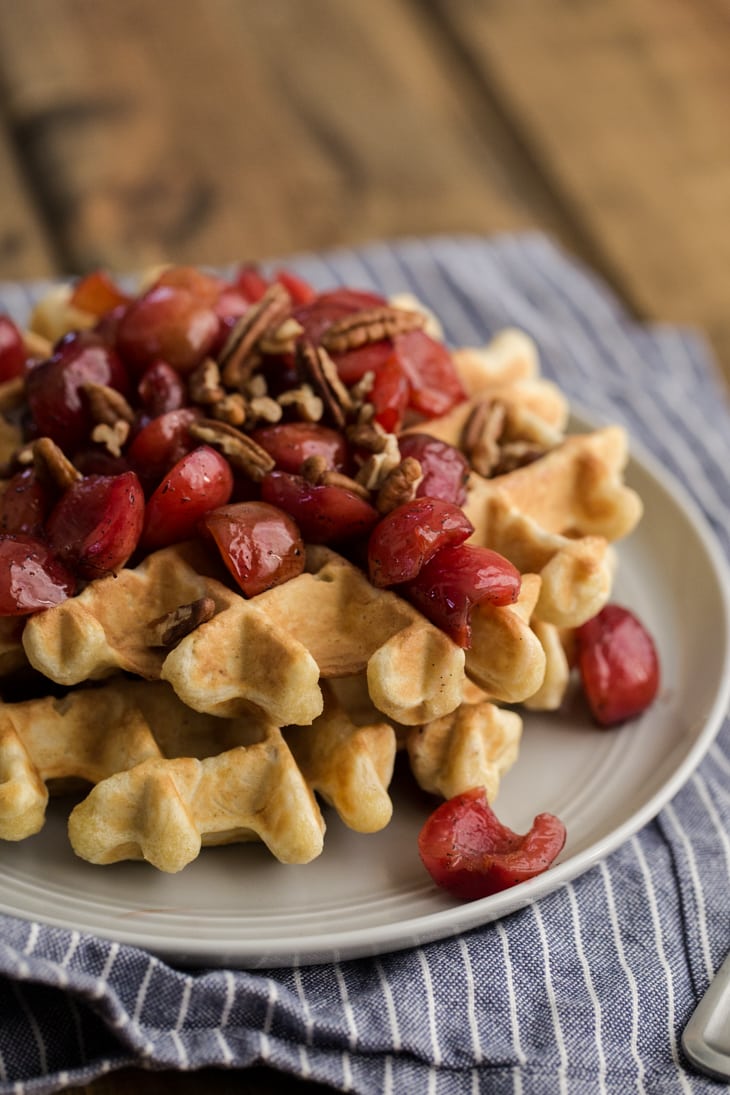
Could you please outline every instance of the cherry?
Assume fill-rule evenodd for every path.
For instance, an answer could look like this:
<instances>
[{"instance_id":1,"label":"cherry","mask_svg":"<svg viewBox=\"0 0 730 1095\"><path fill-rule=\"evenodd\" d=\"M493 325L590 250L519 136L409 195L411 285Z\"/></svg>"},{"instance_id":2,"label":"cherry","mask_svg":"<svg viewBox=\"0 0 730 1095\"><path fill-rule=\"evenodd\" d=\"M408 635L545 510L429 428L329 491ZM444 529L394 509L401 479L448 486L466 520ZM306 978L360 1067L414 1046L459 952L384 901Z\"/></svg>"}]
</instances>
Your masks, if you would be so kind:
<instances>
[{"instance_id":1,"label":"cherry","mask_svg":"<svg viewBox=\"0 0 730 1095\"><path fill-rule=\"evenodd\" d=\"M316 293L312 286L305 280L291 271L286 269L281 269L276 271L274 279L286 289L294 305L304 304L314 299Z\"/></svg>"},{"instance_id":2,"label":"cherry","mask_svg":"<svg viewBox=\"0 0 730 1095\"><path fill-rule=\"evenodd\" d=\"M461 544L474 532L473 526L460 508L450 503L430 498L419 498L403 504L382 517L371 534L368 545L368 568L370 580L376 587L385 587L414 579L424 565L435 553L448 544Z\"/></svg>"},{"instance_id":3,"label":"cherry","mask_svg":"<svg viewBox=\"0 0 730 1095\"><path fill-rule=\"evenodd\" d=\"M312 484L301 476L275 470L266 475L261 484L261 496L263 500L282 509L293 517L300 529L303 539L310 543L337 543L357 537L366 536L379 519L377 510L357 494L347 488L336 485Z\"/></svg>"},{"instance_id":4,"label":"cherry","mask_svg":"<svg viewBox=\"0 0 730 1095\"><path fill-rule=\"evenodd\" d=\"M399 437L399 450L402 458L412 457L418 460L421 466L423 478L417 489L416 496L426 496L453 503L460 506L465 503L467 496L466 486L470 472L469 463L461 451L454 446L424 433L414 432L404 434Z\"/></svg>"},{"instance_id":5,"label":"cherry","mask_svg":"<svg viewBox=\"0 0 730 1095\"><path fill-rule=\"evenodd\" d=\"M245 595L251 598L302 573L305 561L304 548L299 530L291 517L276 507L260 501L249 501L226 505L211 511L202 520L202 524L214 540L227 567Z\"/></svg>"},{"instance_id":6,"label":"cherry","mask_svg":"<svg viewBox=\"0 0 730 1095\"><path fill-rule=\"evenodd\" d=\"M195 536L199 520L208 512L228 502L233 489L233 476L230 466L224 457L211 447L203 445L186 454L174 465L151 496L146 505L141 545L148 552Z\"/></svg>"},{"instance_id":7,"label":"cherry","mask_svg":"<svg viewBox=\"0 0 730 1095\"><path fill-rule=\"evenodd\" d=\"M50 507L50 497L49 492L40 479L32 466L15 473L8 481L0 497L0 534L21 533L36 537L42 537L45 519Z\"/></svg>"},{"instance_id":8,"label":"cherry","mask_svg":"<svg viewBox=\"0 0 730 1095\"><path fill-rule=\"evenodd\" d=\"M117 347L123 358L138 372L160 357L184 374L191 371L202 361L213 345L219 332L219 321L211 303L198 300L192 291L183 285L164 283L155 286L129 305L117 326Z\"/></svg>"},{"instance_id":9,"label":"cherry","mask_svg":"<svg viewBox=\"0 0 730 1095\"><path fill-rule=\"evenodd\" d=\"M415 330L394 336L395 352L400 365L410 383L411 389L410 407L427 418L443 415L458 403L465 399L465 393L455 366L448 350L444 344L432 338L422 330Z\"/></svg>"},{"instance_id":10,"label":"cherry","mask_svg":"<svg viewBox=\"0 0 730 1095\"><path fill-rule=\"evenodd\" d=\"M48 546L36 538L22 534L0 536L0 616L22 616L51 607L65 600L75 592L75 581L73 577L60 561L54 557Z\"/></svg>"},{"instance_id":11,"label":"cherry","mask_svg":"<svg viewBox=\"0 0 730 1095\"><path fill-rule=\"evenodd\" d=\"M100 317L120 306L126 305L129 301L129 297L120 289L106 272L98 270L81 277L73 286L69 302L71 306L95 316Z\"/></svg>"},{"instance_id":12,"label":"cherry","mask_svg":"<svg viewBox=\"0 0 730 1095\"><path fill-rule=\"evenodd\" d=\"M157 485L161 479L183 456L199 444L189 433L189 426L203 415L199 408L185 407L178 410L172 410L158 416L143 424L132 440L127 451L127 458L145 486Z\"/></svg>"},{"instance_id":13,"label":"cherry","mask_svg":"<svg viewBox=\"0 0 730 1095\"><path fill-rule=\"evenodd\" d=\"M575 635L577 663L584 691L594 718L599 725L606 727L615 725L634 717L644 711L656 697L660 681L659 659L653 640L641 622L631 611L616 604L607 604L601 612L578 628Z\"/></svg>"},{"instance_id":14,"label":"cherry","mask_svg":"<svg viewBox=\"0 0 730 1095\"><path fill-rule=\"evenodd\" d=\"M114 572L124 565L135 550L141 534L144 515L144 496L140 482L134 472L128 471L116 476L90 475L79 480L70 486L52 511L46 524L46 531L49 543L56 556L81 578L91 580Z\"/></svg>"},{"instance_id":15,"label":"cherry","mask_svg":"<svg viewBox=\"0 0 730 1095\"><path fill-rule=\"evenodd\" d=\"M339 378L348 386L356 384L369 372L376 374L394 356L394 348L392 340L384 339L347 351L334 353L331 355L337 367Z\"/></svg>"},{"instance_id":16,"label":"cherry","mask_svg":"<svg viewBox=\"0 0 730 1095\"><path fill-rule=\"evenodd\" d=\"M126 374L116 353L93 332L70 334L60 341L49 359L34 366L27 374L26 385L27 400L37 434L50 437L70 455L87 440L93 425L83 391L83 384L90 383L105 385L126 393L128 386Z\"/></svg>"},{"instance_id":17,"label":"cherry","mask_svg":"<svg viewBox=\"0 0 730 1095\"><path fill-rule=\"evenodd\" d=\"M0 315L0 383L22 375L25 369L26 355L22 334L14 322L6 315Z\"/></svg>"},{"instance_id":18,"label":"cherry","mask_svg":"<svg viewBox=\"0 0 730 1095\"><path fill-rule=\"evenodd\" d=\"M327 465L330 469L342 470L346 464L347 448L343 435L335 430L316 423L292 422L258 428L252 432L251 437L274 459L279 470L295 473L299 472L305 459L311 456L325 457Z\"/></svg>"},{"instance_id":19,"label":"cherry","mask_svg":"<svg viewBox=\"0 0 730 1095\"><path fill-rule=\"evenodd\" d=\"M378 294L344 288L320 293L310 301L293 309L293 316L304 329L305 334L311 342L318 343L327 329L336 321L357 312L386 304L385 298Z\"/></svg>"},{"instance_id":20,"label":"cherry","mask_svg":"<svg viewBox=\"0 0 730 1095\"><path fill-rule=\"evenodd\" d=\"M542 873L552 865L564 846L566 837L565 825L550 813L539 813L527 834L517 834L500 822L488 803L484 788L476 787L441 804L430 816L422 827L418 840L418 847L422 862L436 883L461 900L474 900L500 892Z\"/></svg>"},{"instance_id":21,"label":"cherry","mask_svg":"<svg viewBox=\"0 0 730 1095\"><path fill-rule=\"evenodd\" d=\"M153 417L159 416L171 411L178 410L187 404L187 392L185 384L176 370L164 360L157 360L149 365L142 374L137 386L138 396L146 412Z\"/></svg>"},{"instance_id":22,"label":"cherry","mask_svg":"<svg viewBox=\"0 0 730 1095\"><path fill-rule=\"evenodd\" d=\"M395 433L400 430L409 404L411 392L410 384L397 359L391 354L376 370L371 388L367 395L367 399L373 406L375 411L374 420L387 432Z\"/></svg>"},{"instance_id":23,"label":"cherry","mask_svg":"<svg viewBox=\"0 0 730 1095\"><path fill-rule=\"evenodd\" d=\"M487 548L462 543L457 546L446 546L437 551L422 567L416 577L403 587L409 600L433 623L440 628L459 646L468 648L471 641L471 629L470 616L472 607L484 603L500 606L512 604L518 599L521 583L520 572L503 556Z\"/></svg>"}]
</instances>

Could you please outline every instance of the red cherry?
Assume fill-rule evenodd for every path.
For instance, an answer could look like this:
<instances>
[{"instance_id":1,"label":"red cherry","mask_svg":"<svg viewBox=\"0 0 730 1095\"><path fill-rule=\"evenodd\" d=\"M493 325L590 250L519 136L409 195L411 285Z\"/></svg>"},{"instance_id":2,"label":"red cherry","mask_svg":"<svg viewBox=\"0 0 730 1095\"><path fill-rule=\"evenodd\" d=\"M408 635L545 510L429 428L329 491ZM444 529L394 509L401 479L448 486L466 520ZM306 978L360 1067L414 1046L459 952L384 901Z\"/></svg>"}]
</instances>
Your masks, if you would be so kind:
<instances>
[{"instance_id":1,"label":"red cherry","mask_svg":"<svg viewBox=\"0 0 730 1095\"><path fill-rule=\"evenodd\" d=\"M463 505L467 496L466 486L470 472L469 463L461 451L454 446L424 433L414 432L402 434L399 438L399 450L402 458L412 457L418 460L421 466L423 478L417 489L417 497L425 496L444 500L459 506Z\"/></svg>"},{"instance_id":2,"label":"red cherry","mask_svg":"<svg viewBox=\"0 0 730 1095\"><path fill-rule=\"evenodd\" d=\"M295 473L299 472L304 461L311 456L320 456L326 458L328 468L339 470L344 468L347 456L347 447L343 435L337 431L316 423L292 422L257 428L250 436L274 459L279 470Z\"/></svg>"},{"instance_id":3,"label":"red cherry","mask_svg":"<svg viewBox=\"0 0 730 1095\"><path fill-rule=\"evenodd\" d=\"M415 330L395 336L394 343L396 356L411 386L410 407L427 418L443 415L458 403L465 399L465 393L455 366L448 350L444 344L432 338L422 330Z\"/></svg>"},{"instance_id":4,"label":"red cherry","mask_svg":"<svg viewBox=\"0 0 730 1095\"><path fill-rule=\"evenodd\" d=\"M223 456L209 446L201 446L184 455L168 473L147 502L141 545L148 552L194 537L201 518L210 511L229 502L233 488L233 477L230 466Z\"/></svg>"},{"instance_id":5,"label":"red cherry","mask_svg":"<svg viewBox=\"0 0 730 1095\"><path fill-rule=\"evenodd\" d=\"M660 681L659 659L653 640L643 625L631 611L616 604L609 604L596 616L576 630L576 645L577 663L585 693L595 720L601 726L612 726L635 717L649 707L656 697Z\"/></svg>"},{"instance_id":6,"label":"red cherry","mask_svg":"<svg viewBox=\"0 0 730 1095\"><path fill-rule=\"evenodd\" d=\"M91 475L77 481L66 491L49 516L46 526L46 531L50 545L56 556L80 577L90 580L113 573L123 566L135 550L141 534L144 515L144 497L141 485L134 472L128 471L114 476Z\"/></svg>"},{"instance_id":7,"label":"red cherry","mask_svg":"<svg viewBox=\"0 0 730 1095\"><path fill-rule=\"evenodd\" d=\"M518 598L521 585L521 574L507 559L490 549L462 543L457 546L443 547L424 564L417 576L404 587L409 600L433 623L446 633L458 645L468 649L471 641L470 615L473 606L485 603L502 606L514 603Z\"/></svg>"},{"instance_id":8,"label":"red cherry","mask_svg":"<svg viewBox=\"0 0 730 1095\"><path fill-rule=\"evenodd\" d=\"M414 579L428 560L447 544L461 544L474 532L473 526L461 509L451 503L429 498L419 498L403 504L382 517L371 534L368 545L368 567L370 580L375 586L386 587Z\"/></svg>"},{"instance_id":9,"label":"red cherry","mask_svg":"<svg viewBox=\"0 0 730 1095\"><path fill-rule=\"evenodd\" d=\"M477 787L442 803L426 821L419 834L418 847L422 862L437 884L461 900L474 900L500 892L538 875L550 867L564 846L566 837L565 825L556 817L548 813L538 814L527 834L517 834L500 822L489 805L484 788Z\"/></svg>"},{"instance_id":10,"label":"red cherry","mask_svg":"<svg viewBox=\"0 0 730 1095\"><path fill-rule=\"evenodd\" d=\"M25 369L26 355L22 334L14 322L7 315L0 315L0 383L22 375Z\"/></svg>"},{"instance_id":11,"label":"red cherry","mask_svg":"<svg viewBox=\"0 0 730 1095\"><path fill-rule=\"evenodd\" d=\"M190 435L189 426L203 416L199 408L185 407L178 410L172 410L153 418L139 429L129 446L127 453L127 457L147 489L150 485L157 485L164 475L187 453L196 447L199 442Z\"/></svg>"},{"instance_id":12,"label":"red cherry","mask_svg":"<svg viewBox=\"0 0 730 1095\"><path fill-rule=\"evenodd\" d=\"M300 529L303 539L309 543L336 543L367 535L380 517L377 510L353 491L336 485L313 485L300 476L276 470L265 476L261 484L261 496L263 500L282 509L293 517Z\"/></svg>"},{"instance_id":13,"label":"red cherry","mask_svg":"<svg viewBox=\"0 0 730 1095\"><path fill-rule=\"evenodd\" d=\"M199 300L190 289L182 285L161 283L131 303L118 323L116 345L125 361L139 372L160 357L182 373L191 372L209 352L219 332L219 321L211 303Z\"/></svg>"},{"instance_id":14,"label":"red cherry","mask_svg":"<svg viewBox=\"0 0 730 1095\"><path fill-rule=\"evenodd\" d=\"M32 466L16 473L8 480L0 497L0 534L19 533L42 538L44 524L51 502L49 492Z\"/></svg>"},{"instance_id":15,"label":"red cherry","mask_svg":"<svg viewBox=\"0 0 730 1095\"><path fill-rule=\"evenodd\" d=\"M24 616L51 607L67 599L75 590L74 578L43 542L34 537L18 534L0 536L0 616Z\"/></svg>"},{"instance_id":16,"label":"red cherry","mask_svg":"<svg viewBox=\"0 0 730 1095\"><path fill-rule=\"evenodd\" d=\"M299 530L291 517L276 507L258 500L226 505L213 510L202 519L202 523L217 545L227 567L246 596L253 597L300 574L304 568L305 554Z\"/></svg>"},{"instance_id":17,"label":"red cherry","mask_svg":"<svg viewBox=\"0 0 730 1095\"><path fill-rule=\"evenodd\" d=\"M147 367L141 377L137 386L138 395L145 410L150 416L159 416L171 411L178 410L187 404L187 393L186 386L177 371L165 361L157 360Z\"/></svg>"}]
</instances>

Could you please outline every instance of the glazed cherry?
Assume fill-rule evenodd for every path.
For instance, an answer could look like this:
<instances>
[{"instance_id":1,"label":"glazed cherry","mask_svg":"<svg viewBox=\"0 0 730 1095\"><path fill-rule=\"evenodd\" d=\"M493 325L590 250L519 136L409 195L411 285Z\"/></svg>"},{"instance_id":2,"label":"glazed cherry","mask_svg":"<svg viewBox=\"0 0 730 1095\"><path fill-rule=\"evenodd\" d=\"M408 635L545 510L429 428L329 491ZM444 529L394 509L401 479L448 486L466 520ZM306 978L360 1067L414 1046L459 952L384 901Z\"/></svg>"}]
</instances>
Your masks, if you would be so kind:
<instances>
[{"instance_id":1,"label":"glazed cherry","mask_svg":"<svg viewBox=\"0 0 730 1095\"><path fill-rule=\"evenodd\" d=\"M652 638L643 625L630 610L615 604L609 604L596 616L578 628L575 636L577 663L584 691L594 718L599 725L606 727L619 724L638 715L650 706L656 697L660 681L659 658Z\"/></svg>"},{"instance_id":2,"label":"glazed cherry","mask_svg":"<svg viewBox=\"0 0 730 1095\"><path fill-rule=\"evenodd\" d=\"M131 303L118 323L116 345L124 360L138 373L160 357L180 372L189 373L201 362L213 345L219 332L219 320L211 303L199 300L191 290L182 285L162 283L157 285Z\"/></svg>"},{"instance_id":3,"label":"glazed cherry","mask_svg":"<svg viewBox=\"0 0 730 1095\"><path fill-rule=\"evenodd\" d=\"M51 607L64 601L75 592L75 578L54 555L46 544L34 537L18 534L0 536L0 616L23 616Z\"/></svg>"},{"instance_id":4,"label":"glazed cherry","mask_svg":"<svg viewBox=\"0 0 730 1095\"><path fill-rule=\"evenodd\" d=\"M488 548L463 543L456 546L443 547L424 564L415 578L403 587L409 600L433 623L440 628L459 646L468 648L471 641L471 612L473 607L485 603L498 606L513 604L518 598L521 585L521 574L506 558Z\"/></svg>"},{"instance_id":5,"label":"glazed cherry","mask_svg":"<svg viewBox=\"0 0 730 1095\"><path fill-rule=\"evenodd\" d=\"M134 472L129 471L115 476L90 475L79 480L68 488L52 511L46 524L46 532L49 543L56 556L81 578L90 580L111 574L123 566L135 550L141 534L144 515L144 496L140 482Z\"/></svg>"},{"instance_id":6,"label":"glazed cherry","mask_svg":"<svg viewBox=\"0 0 730 1095\"><path fill-rule=\"evenodd\" d=\"M466 486L470 472L469 463L459 449L448 443L421 432L404 433L399 439L399 449L402 458L412 457L418 460L421 466L423 478L417 489L417 497L426 496L453 503L459 506L463 505L467 496Z\"/></svg>"},{"instance_id":7,"label":"glazed cherry","mask_svg":"<svg viewBox=\"0 0 730 1095\"><path fill-rule=\"evenodd\" d=\"M198 443L189 432L190 425L202 417L202 413L198 408L184 407L178 410L169 411L153 418L141 427L132 440L127 451L127 457L131 465L137 472L145 488L156 486L163 477L184 455L196 447Z\"/></svg>"},{"instance_id":8,"label":"glazed cherry","mask_svg":"<svg viewBox=\"0 0 730 1095\"><path fill-rule=\"evenodd\" d=\"M541 874L551 866L564 847L566 836L565 825L550 813L539 813L527 834L517 834L500 822L489 805L484 788L478 786L441 804L426 821L419 834L418 846L421 859L436 884L461 900L476 900L502 891Z\"/></svg>"},{"instance_id":9,"label":"glazed cherry","mask_svg":"<svg viewBox=\"0 0 730 1095\"><path fill-rule=\"evenodd\" d=\"M339 470L344 468L347 457L347 446L342 433L316 423L300 422L291 422L258 428L252 432L251 437L274 459L279 470L295 473L299 472L304 461L311 456L325 457L329 468Z\"/></svg>"},{"instance_id":10,"label":"glazed cherry","mask_svg":"<svg viewBox=\"0 0 730 1095\"><path fill-rule=\"evenodd\" d=\"M233 488L233 477L230 466L223 456L209 446L199 446L181 458L168 473L147 502L141 544L146 551L151 551L194 537L201 518L210 511L229 502Z\"/></svg>"},{"instance_id":11,"label":"glazed cherry","mask_svg":"<svg viewBox=\"0 0 730 1095\"><path fill-rule=\"evenodd\" d=\"M51 358L31 368L26 377L26 394L36 433L50 437L70 456L87 440L93 426L84 392L84 384L91 383L108 386L124 393L128 390L127 376L117 355L95 332L84 332L67 336L58 343Z\"/></svg>"},{"instance_id":12,"label":"glazed cherry","mask_svg":"<svg viewBox=\"0 0 730 1095\"><path fill-rule=\"evenodd\" d=\"M356 312L380 306L386 303L385 298L379 294L345 288L340 288L320 293L309 302L294 308L292 315L303 327L308 340L318 344L327 329L336 321Z\"/></svg>"},{"instance_id":13,"label":"glazed cherry","mask_svg":"<svg viewBox=\"0 0 730 1095\"><path fill-rule=\"evenodd\" d=\"M305 554L300 532L294 520L280 509L264 502L248 501L223 506L211 511L202 520L202 524L215 542L228 569L245 595L253 597L300 574L304 568Z\"/></svg>"},{"instance_id":14,"label":"glazed cherry","mask_svg":"<svg viewBox=\"0 0 730 1095\"><path fill-rule=\"evenodd\" d=\"M149 365L143 373L137 386L138 395L145 412L151 416L156 417L183 408L187 402L187 391L186 386L179 373L166 362L158 360Z\"/></svg>"},{"instance_id":15,"label":"glazed cherry","mask_svg":"<svg viewBox=\"0 0 730 1095\"><path fill-rule=\"evenodd\" d=\"M39 478L34 467L30 466L16 473L9 479L0 497L0 534L19 533L42 538L45 519L50 508L51 498L47 488Z\"/></svg>"},{"instance_id":16,"label":"glazed cherry","mask_svg":"<svg viewBox=\"0 0 730 1095\"><path fill-rule=\"evenodd\" d=\"M314 485L300 476L276 470L265 476L261 484L261 496L263 500L282 509L294 518L305 541L311 543L337 543L367 535L379 519L377 510L353 491L337 485Z\"/></svg>"},{"instance_id":17,"label":"glazed cherry","mask_svg":"<svg viewBox=\"0 0 730 1095\"><path fill-rule=\"evenodd\" d=\"M128 295L123 292L106 272L98 270L81 277L73 286L69 303L73 307L98 317L128 303L129 299Z\"/></svg>"},{"instance_id":18,"label":"glazed cherry","mask_svg":"<svg viewBox=\"0 0 730 1095\"><path fill-rule=\"evenodd\" d=\"M22 375L25 369L26 355L22 334L14 322L6 315L0 315L0 383Z\"/></svg>"},{"instance_id":19,"label":"glazed cherry","mask_svg":"<svg viewBox=\"0 0 730 1095\"><path fill-rule=\"evenodd\" d=\"M473 526L460 508L450 503L430 498L419 498L403 504L382 517L371 534L368 545L368 569L370 580L376 587L385 587L413 580L428 560L443 547L463 543L474 531Z\"/></svg>"},{"instance_id":20,"label":"glazed cherry","mask_svg":"<svg viewBox=\"0 0 730 1095\"><path fill-rule=\"evenodd\" d=\"M387 432L395 433L400 430L409 404L411 393L410 384L396 357L390 355L380 366L374 374L372 386L366 397L375 409L374 420Z\"/></svg>"},{"instance_id":21,"label":"glazed cherry","mask_svg":"<svg viewBox=\"0 0 730 1095\"><path fill-rule=\"evenodd\" d=\"M412 409L427 418L443 415L458 403L465 399L465 393L449 351L442 343L432 338L422 330L414 330L396 336L394 340L395 351L398 361L410 384L411 391L410 404Z\"/></svg>"}]
</instances>

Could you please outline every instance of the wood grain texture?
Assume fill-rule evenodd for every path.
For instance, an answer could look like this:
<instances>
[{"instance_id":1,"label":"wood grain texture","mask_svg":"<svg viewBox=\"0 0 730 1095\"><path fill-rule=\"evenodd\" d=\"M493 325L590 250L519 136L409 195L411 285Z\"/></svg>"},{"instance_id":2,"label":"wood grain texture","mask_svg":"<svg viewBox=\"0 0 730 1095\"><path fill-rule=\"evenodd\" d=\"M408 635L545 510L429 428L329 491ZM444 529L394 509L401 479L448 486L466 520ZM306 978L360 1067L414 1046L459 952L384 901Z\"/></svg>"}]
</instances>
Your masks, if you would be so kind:
<instances>
[{"instance_id":1,"label":"wood grain texture","mask_svg":"<svg viewBox=\"0 0 730 1095\"><path fill-rule=\"evenodd\" d=\"M730 265L730 7L721 0L610 0L552 0L537 5L526 0L437 0L442 32L452 37L526 149L557 203L569 213L586 247L640 316L666 321L700 324L711 334L730 376L730 313L727 306L727 271Z\"/></svg>"},{"instance_id":2,"label":"wood grain texture","mask_svg":"<svg viewBox=\"0 0 730 1095\"><path fill-rule=\"evenodd\" d=\"M456 231L497 231L539 224L564 236L571 232L539 180L528 172L506 126L482 102L475 112L472 85L443 52L439 38L406 0L307 0L186 0L171 20L169 5L126 0L124 4L99 4L92 0L24 0L23 5L0 8L0 60L7 74L7 110L19 147L37 184L46 216L56 227L60 251L71 272L102 265L121 270L163 260L217 262L355 242L372 237Z\"/></svg>"},{"instance_id":3,"label":"wood grain texture","mask_svg":"<svg viewBox=\"0 0 730 1095\"><path fill-rule=\"evenodd\" d=\"M27 183L23 176L0 111L0 279L32 278L53 273L55 268L52 242L48 238L28 190Z\"/></svg>"}]
</instances>

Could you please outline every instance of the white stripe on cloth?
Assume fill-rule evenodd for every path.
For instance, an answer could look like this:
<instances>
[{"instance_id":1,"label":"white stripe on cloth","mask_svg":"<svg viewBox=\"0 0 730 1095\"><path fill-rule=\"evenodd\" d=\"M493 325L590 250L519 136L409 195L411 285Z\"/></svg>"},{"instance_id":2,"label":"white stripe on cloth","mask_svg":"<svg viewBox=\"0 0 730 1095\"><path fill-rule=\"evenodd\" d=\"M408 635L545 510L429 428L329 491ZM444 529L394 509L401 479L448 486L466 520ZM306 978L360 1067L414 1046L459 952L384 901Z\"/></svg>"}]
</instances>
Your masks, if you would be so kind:
<instances>
[{"instance_id":1,"label":"white stripe on cloth","mask_svg":"<svg viewBox=\"0 0 730 1095\"><path fill-rule=\"evenodd\" d=\"M602 1039L602 1011L600 1001L597 995L584 949L583 944L580 909L573 884L568 882L566 888L570 905L578 957L586 986L593 1009L595 1017L594 1029L598 1068L597 1078L601 1095L605 1092L605 1087L607 1068Z\"/></svg>"},{"instance_id":2,"label":"white stripe on cloth","mask_svg":"<svg viewBox=\"0 0 730 1095\"><path fill-rule=\"evenodd\" d=\"M715 972L710 946L704 894L692 843L678 816L673 803L669 803L664 809L664 816L668 818L681 843L686 859L691 881L696 913L694 925L697 929L699 936L707 981L711 980Z\"/></svg>"},{"instance_id":3,"label":"white stripe on cloth","mask_svg":"<svg viewBox=\"0 0 730 1095\"><path fill-rule=\"evenodd\" d=\"M638 990L635 977L627 961L617 914L613 886L610 871L605 860L599 864L601 871L605 888L609 913L609 919L621 968L626 978L629 989L629 1000L631 1008L631 1053L637 1067L637 1091L645 1092L644 1079L644 1065L638 1050L639 1010Z\"/></svg>"}]
</instances>

